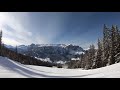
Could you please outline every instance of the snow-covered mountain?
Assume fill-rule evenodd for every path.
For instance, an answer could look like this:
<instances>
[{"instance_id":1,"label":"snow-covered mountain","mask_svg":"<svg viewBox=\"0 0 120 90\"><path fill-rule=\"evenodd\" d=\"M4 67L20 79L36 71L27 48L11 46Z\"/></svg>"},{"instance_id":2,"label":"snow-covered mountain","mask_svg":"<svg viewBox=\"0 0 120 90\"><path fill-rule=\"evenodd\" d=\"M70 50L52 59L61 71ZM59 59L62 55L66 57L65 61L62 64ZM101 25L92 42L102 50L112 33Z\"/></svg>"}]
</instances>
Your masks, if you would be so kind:
<instances>
[{"instance_id":1,"label":"snow-covered mountain","mask_svg":"<svg viewBox=\"0 0 120 90\"><path fill-rule=\"evenodd\" d=\"M68 69L62 68L50 67L38 66L28 65L24 65L9 59L5 57L1 57L0 55L0 78L120 78L120 63L115 64L108 66L96 69L87 70L83 70L79 68L80 69Z\"/></svg>"},{"instance_id":2,"label":"snow-covered mountain","mask_svg":"<svg viewBox=\"0 0 120 90\"><path fill-rule=\"evenodd\" d=\"M79 46L70 44L69 45L63 44L33 44L29 45L25 46L27 45L21 45L16 48L18 48L18 52L22 54L31 56L39 58L44 58L42 59L48 58L52 61L68 61L72 59L70 58L75 58L79 57L79 54L84 53L85 50ZM9 49L14 50L15 50L15 47Z\"/></svg>"},{"instance_id":3,"label":"snow-covered mountain","mask_svg":"<svg viewBox=\"0 0 120 90\"><path fill-rule=\"evenodd\" d=\"M25 50L27 50L27 46L25 45L19 45L17 48Z\"/></svg>"},{"instance_id":4,"label":"snow-covered mountain","mask_svg":"<svg viewBox=\"0 0 120 90\"><path fill-rule=\"evenodd\" d=\"M36 46L40 47L49 46L60 47L64 47L64 48L68 45L62 44L36 44Z\"/></svg>"},{"instance_id":5,"label":"snow-covered mountain","mask_svg":"<svg viewBox=\"0 0 120 90\"><path fill-rule=\"evenodd\" d=\"M10 48L16 48L14 46L10 45L4 44L5 47Z\"/></svg>"}]
</instances>

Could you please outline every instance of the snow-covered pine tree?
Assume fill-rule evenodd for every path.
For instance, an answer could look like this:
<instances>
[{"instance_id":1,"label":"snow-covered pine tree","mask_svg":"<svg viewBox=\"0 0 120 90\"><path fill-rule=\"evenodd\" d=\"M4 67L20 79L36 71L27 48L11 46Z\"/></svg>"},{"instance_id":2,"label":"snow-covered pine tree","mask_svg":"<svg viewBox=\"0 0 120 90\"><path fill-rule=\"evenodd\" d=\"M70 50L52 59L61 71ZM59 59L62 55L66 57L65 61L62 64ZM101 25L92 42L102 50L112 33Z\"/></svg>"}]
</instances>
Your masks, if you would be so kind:
<instances>
[{"instance_id":1,"label":"snow-covered pine tree","mask_svg":"<svg viewBox=\"0 0 120 90\"><path fill-rule=\"evenodd\" d=\"M3 42L2 47L2 55L4 58L5 47Z\"/></svg>"},{"instance_id":2,"label":"snow-covered pine tree","mask_svg":"<svg viewBox=\"0 0 120 90\"><path fill-rule=\"evenodd\" d=\"M120 32L117 25L116 24L116 29L117 33L116 38L116 52L119 53L120 51L120 46L119 48L120 44Z\"/></svg>"},{"instance_id":3,"label":"snow-covered pine tree","mask_svg":"<svg viewBox=\"0 0 120 90\"><path fill-rule=\"evenodd\" d=\"M93 62L95 58L95 46L94 45L90 45L90 48L86 54L85 60L86 62L85 69L91 69L93 65Z\"/></svg>"},{"instance_id":4,"label":"snow-covered pine tree","mask_svg":"<svg viewBox=\"0 0 120 90\"><path fill-rule=\"evenodd\" d=\"M0 55L1 57L2 49L2 29L0 32Z\"/></svg>"},{"instance_id":5,"label":"snow-covered pine tree","mask_svg":"<svg viewBox=\"0 0 120 90\"><path fill-rule=\"evenodd\" d=\"M82 65L84 61L83 59L84 55L83 52L80 56L80 61L78 63L78 67L81 68L82 68Z\"/></svg>"},{"instance_id":6,"label":"snow-covered pine tree","mask_svg":"<svg viewBox=\"0 0 120 90\"><path fill-rule=\"evenodd\" d=\"M115 56L115 60L116 62L120 62L120 32L117 26L116 25L116 29L118 33L117 34L117 41L116 50L117 54Z\"/></svg>"},{"instance_id":7,"label":"snow-covered pine tree","mask_svg":"<svg viewBox=\"0 0 120 90\"><path fill-rule=\"evenodd\" d=\"M16 47L15 52L18 53L17 44Z\"/></svg>"},{"instance_id":8,"label":"snow-covered pine tree","mask_svg":"<svg viewBox=\"0 0 120 90\"><path fill-rule=\"evenodd\" d=\"M110 62L109 63L110 65L115 63L115 56L117 53L116 49L117 51L117 45L118 41L117 43L118 35L117 37L118 31L117 29L116 31L116 27L112 25L111 34L111 38L110 51Z\"/></svg>"},{"instance_id":9,"label":"snow-covered pine tree","mask_svg":"<svg viewBox=\"0 0 120 90\"><path fill-rule=\"evenodd\" d=\"M90 65L89 67L90 64L89 59L89 52L88 51L90 50L87 50L84 55L83 68L86 69L90 69Z\"/></svg>"},{"instance_id":10,"label":"snow-covered pine tree","mask_svg":"<svg viewBox=\"0 0 120 90\"><path fill-rule=\"evenodd\" d=\"M104 23L103 34L103 62L102 62L104 67L105 66L108 64L108 60L110 53L110 41L111 43L110 36L110 32L109 27L108 29Z\"/></svg>"},{"instance_id":11,"label":"snow-covered pine tree","mask_svg":"<svg viewBox=\"0 0 120 90\"><path fill-rule=\"evenodd\" d=\"M102 53L103 55L102 48L102 43L100 39L98 39L98 46L96 59L95 64L95 68L99 68L102 67Z\"/></svg>"},{"instance_id":12,"label":"snow-covered pine tree","mask_svg":"<svg viewBox=\"0 0 120 90\"><path fill-rule=\"evenodd\" d=\"M81 54L81 58L80 56L81 60L80 67L83 68L85 68L85 57L86 55L85 54ZM85 52L86 54L86 51Z\"/></svg>"},{"instance_id":13,"label":"snow-covered pine tree","mask_svg":"<svg viewBox=\"0 0 120 90\"><path fill-rule=\"evenodd\" d=\"M16 44L15 53L17 54L15 54L17 62L19 59L17 46Z\"/></svg>"},{"instance_id":14,"label":"snow-covered pine tree","mask_svg":"<svg viewBox=\"0 0 120 90\"><path fill-rule=\"evenodd\" d=\"M90 50L90 54L91 52L90 57L90 68L94 67L93 66L93 64L95 60L95 55L96 49L95 51L95 47L92 43Z\"/></svg>"}]
</instances>

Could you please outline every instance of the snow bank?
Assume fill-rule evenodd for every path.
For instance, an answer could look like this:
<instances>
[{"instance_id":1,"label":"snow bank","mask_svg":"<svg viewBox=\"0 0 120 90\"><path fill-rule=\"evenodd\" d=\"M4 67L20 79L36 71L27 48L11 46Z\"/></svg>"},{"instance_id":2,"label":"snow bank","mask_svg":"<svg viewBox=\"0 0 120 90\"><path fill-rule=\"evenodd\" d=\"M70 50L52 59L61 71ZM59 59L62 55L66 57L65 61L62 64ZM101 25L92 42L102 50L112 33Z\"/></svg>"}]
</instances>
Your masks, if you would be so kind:
<instances>
[{"instance_id":1,"label":"snow bank","mask_svg":"<svg viewBox=\"0 0 120 90\"><path fill-rule=\"evenodd\" d=\"M71 58L71 60L80 60L80 58Z\"/></svg>"},{"instance_id":2,"label":"snow bank","mask_svg":"<svg viewBox=\"0 0 120 90\"><path fill-rule=\"evenodd\" d=\"M67 62L65 61L60 61L62 60L55 62L58 64L65 64Z\"/></svg>"},{"instance_id":3,"label":"snow bank","mask_svg":"<svg viewBox=\"0 0 120 90\"><path fill-rule=\"evenodd\" d=\"M51 58L44 58L46 59L34 57L37 59L45 62L49 62L51 63L53 62L49 59Z\"/></svg>"}]
</instances>

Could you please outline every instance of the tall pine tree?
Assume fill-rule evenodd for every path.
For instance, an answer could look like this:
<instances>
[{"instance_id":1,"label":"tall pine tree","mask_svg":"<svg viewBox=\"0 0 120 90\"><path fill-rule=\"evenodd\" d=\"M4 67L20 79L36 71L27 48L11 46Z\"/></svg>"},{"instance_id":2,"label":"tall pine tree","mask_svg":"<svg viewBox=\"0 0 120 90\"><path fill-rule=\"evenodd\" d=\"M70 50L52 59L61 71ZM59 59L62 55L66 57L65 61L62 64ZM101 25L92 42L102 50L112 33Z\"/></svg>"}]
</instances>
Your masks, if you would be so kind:
<instances>
[{"instance_id":1,"label":"tall pine tree","mask_svg":"<svg viewBox=\"0 0 120 90\"><path fill-rule=\"evenodd\" d=\"M110 62L109 63L110 65L115 63L115 57L116 53L117 39L117 31L115 27L115 26L112 25L111 34L111 38L110 51Z\"/></svg>"},{"instance_id":2,"label":"tall pine tree","mask_svg":"<svg viewBox=\"0 0 120 90\"><path fill-rule=\"evenodd\" d=\"M0 32L0 57L2 53L2 29Z\"/></svg>"},{"instance_id":3,"label":"tall pine tree","mask_svg":"<svg viewBox=\"0 0 120 90\"><path fill-rule=\"evenodd\" d=\"M102 58L103 60L102 56L102 52L103 54L102 49L102 43L98 38L98 45L97 56L96 57L95 68L99 68L102 67Z\"/></svg>"},{"instance_id":4,"label":"tall pine tree","mask_svg":"<svg viewBox=\"0 0 120 90\"><path fill-rule=\"evenodd\" d=\"M108 60L110 53L110 40L111 42L110 37L110 29L106 27L105 23L104 25L103 32L103 66L106 66L108 64Z\"/></svg>"}]
</instances>

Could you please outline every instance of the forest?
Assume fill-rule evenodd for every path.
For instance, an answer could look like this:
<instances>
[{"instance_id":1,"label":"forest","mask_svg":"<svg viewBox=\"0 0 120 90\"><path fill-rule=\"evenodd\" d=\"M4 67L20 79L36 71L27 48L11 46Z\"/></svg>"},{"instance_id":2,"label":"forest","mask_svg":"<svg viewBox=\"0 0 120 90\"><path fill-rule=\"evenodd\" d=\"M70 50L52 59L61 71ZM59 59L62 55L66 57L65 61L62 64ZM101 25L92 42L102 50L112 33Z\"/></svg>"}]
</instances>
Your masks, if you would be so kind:
<instances>
[{"instance_id":1,"label":"forest","mask_svg":"<svg viewBox=\"0 0 120 90\"><path fill-rule=\"evenodd\" d=\"M68 62L68 64L67 62L68 68L78 68L89 69L93 69L103 67L114 64L120 62L120 32L117 25L112 25L111 29L110 27L109 29L104 23L103 32L103 36L100 40L98 37L98 41L97 43L98 47L96 50L94 45L90 45L89 49L85 51L85 53L80 55L80 60Z\"/></svg>"}]
</instances>

